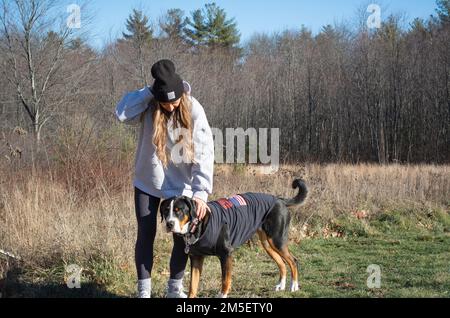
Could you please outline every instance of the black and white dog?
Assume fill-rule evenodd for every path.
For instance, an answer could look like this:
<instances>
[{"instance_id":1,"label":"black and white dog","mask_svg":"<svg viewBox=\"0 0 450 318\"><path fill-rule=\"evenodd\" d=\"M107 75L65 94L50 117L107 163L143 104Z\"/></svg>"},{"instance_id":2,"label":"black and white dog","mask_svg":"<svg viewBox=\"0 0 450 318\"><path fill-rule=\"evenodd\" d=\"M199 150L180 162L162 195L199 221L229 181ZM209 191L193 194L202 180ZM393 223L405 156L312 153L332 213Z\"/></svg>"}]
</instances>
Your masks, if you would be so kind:
<instances>
[{"instance_id":1,"label":"black and white dog","mask_svg":"<svg viewBox=\"0 0 450 318\"><path fill-rule=\"evenodd\" d=\"M202 221L198 220L194 200L185 196L169 198L161 202L160 211L162 219L166 224L166 230L183 237L186 244L186 253L190 254L191 264L191 277L189 297L196 297L203 263L205 256L214 255L219 257L222 270L222 288L219 297L227 298L231 288L232 252L257 233L264 248L269 255L277 263L280 273L280 280L276 287L277 291L285 290L287 269L286 269L285 261L291 269L291 292L298 291L298 268L297 259L288 251L288 235L291 216L288 207L302 204L307 196L307 187L301 179L295 179L292 185L294 189L298 188L299 192L293 199L287 199L267 194L249 192L207 203L211 210Z\"/></svg>"}]
</instances>

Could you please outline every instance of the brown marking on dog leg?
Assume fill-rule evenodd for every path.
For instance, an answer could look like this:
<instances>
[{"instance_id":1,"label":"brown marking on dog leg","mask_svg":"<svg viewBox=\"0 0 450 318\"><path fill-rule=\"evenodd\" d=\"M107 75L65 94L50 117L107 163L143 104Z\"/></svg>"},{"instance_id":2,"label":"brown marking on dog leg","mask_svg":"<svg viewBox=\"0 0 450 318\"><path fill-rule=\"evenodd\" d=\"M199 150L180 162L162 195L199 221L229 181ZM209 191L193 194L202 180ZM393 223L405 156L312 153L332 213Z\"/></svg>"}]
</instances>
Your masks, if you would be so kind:
<instances>
[{"instance_id":1,"label":"brown marking on dog leg","mask_svg":"<svg viewBox=\"0 0 450 318\"><path fill-rule=\"evenodd\" d=\"M261 230L258 230L258 235L263 247L271 258L275 261L278 266L280 274L280 278L279 283L276 288L278 292L278 290L283 290L285 287L286 278L287 272L286 266L282 258L277 251L272 248L269 243L267 236L265 232Z\"/></svg>"},{"instance_id":2,"label":"brown marking on dog leg","mask_svg":"<svg viewBox=\"0 0 450 318\"><path fill-rule=\"evenodd\" d=\"M293 257L288 248L287 244L283 246L280 251L276 246L275 246L272 240L273 239L268 239L268 241L271 247L287 262L290 268L291 272L291 291L295 291L298 290L298 275L297 258Z\"/></svg>"},{"instance_id":3,"label":"brown marking on dog leg","mask_svg":"<svg viewBox=\"0 0 450 318\"><path fill-rule=\"evenodd\" d=\"M233 259L231 255L227 255L220 258L221 263L222 275L222 285L221 294L220 296L225 299L228 295L231 289L232 275Z\"/></svg>"},{"instance_id":4,"label":"brown marking on dog leg","mask_svg":"<svg viewBox=\"0 0 450 318\"><path fill-rule=\"evenodd\" d=\"M201 274L204 260L204 256L191 256L191 276L190 285L189 298L196 298Z\"/></svg>"},{"instance_id":5,"label":"brown marking on dog leg","mask_svg":"<svg viewBox=\"0 0 450 318\"><path fill-rule=\"evenodd\" d=\"M289 260L290 265L291 267L293 279L294 281L298 281L298 273L297 260L289 251L287 246L283 246L282 251L281 249L282 257L283 257Z\"/></svg>"}]
</instances>

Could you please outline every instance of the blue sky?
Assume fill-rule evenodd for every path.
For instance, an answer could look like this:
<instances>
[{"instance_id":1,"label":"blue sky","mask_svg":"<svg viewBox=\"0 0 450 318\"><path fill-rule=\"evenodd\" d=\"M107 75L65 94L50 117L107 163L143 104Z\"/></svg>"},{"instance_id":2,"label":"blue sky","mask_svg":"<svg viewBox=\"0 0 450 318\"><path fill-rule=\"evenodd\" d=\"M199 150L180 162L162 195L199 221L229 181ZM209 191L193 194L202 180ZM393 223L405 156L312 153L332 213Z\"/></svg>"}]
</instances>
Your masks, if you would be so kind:
<instances>
[{"instance_id":1,"label":"blue sky","mask_svg":"<svg viewBox=\"0 0 450 318\"><path fill-rule=\"evenodd\" d=\"M390 13L404 13L408 21L416 17L426 18L435 13L435 0L334 0L228 0L216 0L215 2L221 7L225 9L228 15L235 18L242 36L241 41L247 41L254 32L267 32L278 31L288 28L299 28L302 24L316 32L320 31L323 25L346 21L349 24L355 16L356 8L371 3L381 4L383 18ZM95 16L93 23L92 44L97 47L101 47L110 37L114 38L121 35L127 18L133 8L142 8L151 20L155 21L170 8L180 8L187 14L211 1L197 0L131 0L127 1L121 0L95 0L89 5Z\"/></svg>"}]
</instances>

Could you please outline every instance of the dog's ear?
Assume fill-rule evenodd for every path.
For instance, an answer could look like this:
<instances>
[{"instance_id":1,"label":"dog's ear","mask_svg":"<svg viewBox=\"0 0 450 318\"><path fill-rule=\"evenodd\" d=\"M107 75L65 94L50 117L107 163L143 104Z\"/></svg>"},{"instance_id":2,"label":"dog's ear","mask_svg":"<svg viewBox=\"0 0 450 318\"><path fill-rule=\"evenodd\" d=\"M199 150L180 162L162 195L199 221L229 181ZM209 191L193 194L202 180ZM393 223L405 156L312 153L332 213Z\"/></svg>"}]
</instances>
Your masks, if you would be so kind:
<instances>
[{"instance_id":1,"label":"dog's ear","mask_svg":"<svg viewBox=\"0 0 450 318\"><path fill-rule=\"evenodd\" d=\"M161 220L161 224L164 220L164 217L163 212L168 206L173 198L169 198L169 199L162 200L160 203L159 209Z\"/></svg>"},{"instance_id":2,"label":"dog's ear","mask_svg":"<svg viewBox=\"0 0 450 318\"><path fill-rule=\"evenodd\" d=\"M193 219L197 218L196 205L194 200L190 198L185 196L184 199L189 208L189 212L191 219Z\"/></svg>"}]
</instances>

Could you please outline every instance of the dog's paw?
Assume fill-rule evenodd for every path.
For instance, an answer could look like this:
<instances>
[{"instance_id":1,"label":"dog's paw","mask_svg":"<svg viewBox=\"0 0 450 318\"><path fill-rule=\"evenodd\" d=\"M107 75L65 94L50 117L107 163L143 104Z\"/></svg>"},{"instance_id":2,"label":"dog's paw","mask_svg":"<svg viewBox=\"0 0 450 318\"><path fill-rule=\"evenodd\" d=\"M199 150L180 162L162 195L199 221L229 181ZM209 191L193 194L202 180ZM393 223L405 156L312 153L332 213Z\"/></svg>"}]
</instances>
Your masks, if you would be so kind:
<instances>
[{"instance_id":1,"label":"dog's paw","mask_svg":"<svg viewBox=\"0 0 450 318\"><path fill-rule=\"evenodd\" d=\"M284 291L286 288L286 281L287 280L283 279L275 286L275 291Z\"/></svg>"},{"instance_id":2,"label":"dog's paw","mask_svg":"<svg viewBox=\"0 0 450 318\"><path fill-rule=\"evenodd\" d=\"M227 294L219 293L217 297L218 298L228 298L228 295Z\"/></svg>"},{"instance_id":3,"label":"dog's paw","mask_svg":"<svg viewBox=\"0 0 450 318\"><path fill-rule=\"evenodd\" d=\"M299 286L298 282L292 282L291 285L291 292L295 292L299 290Z\"/></svg>"}]
</instances>

